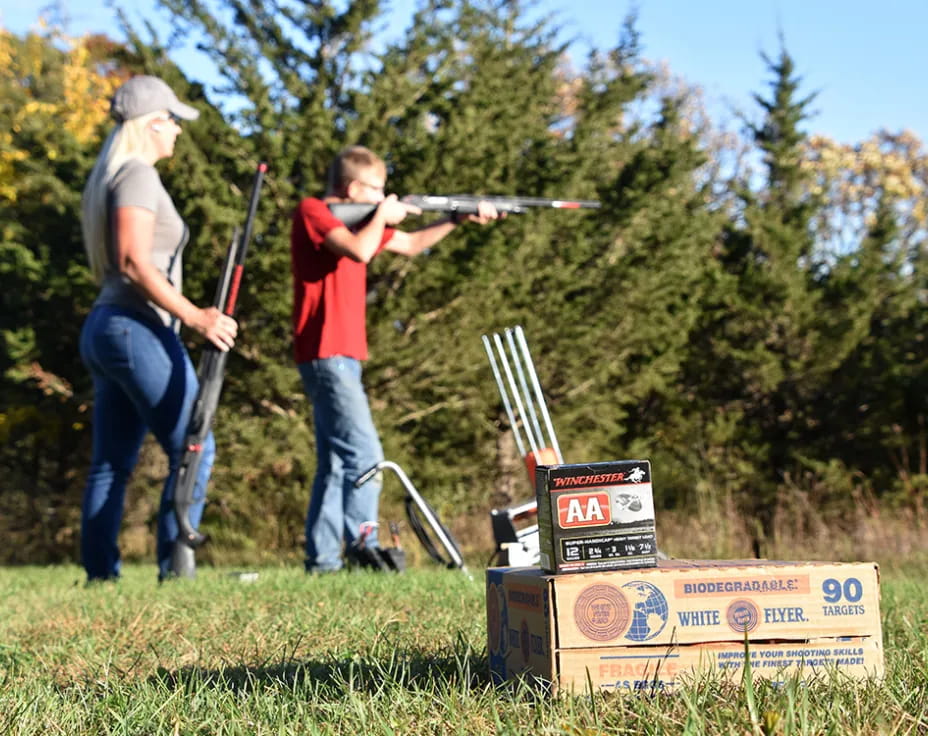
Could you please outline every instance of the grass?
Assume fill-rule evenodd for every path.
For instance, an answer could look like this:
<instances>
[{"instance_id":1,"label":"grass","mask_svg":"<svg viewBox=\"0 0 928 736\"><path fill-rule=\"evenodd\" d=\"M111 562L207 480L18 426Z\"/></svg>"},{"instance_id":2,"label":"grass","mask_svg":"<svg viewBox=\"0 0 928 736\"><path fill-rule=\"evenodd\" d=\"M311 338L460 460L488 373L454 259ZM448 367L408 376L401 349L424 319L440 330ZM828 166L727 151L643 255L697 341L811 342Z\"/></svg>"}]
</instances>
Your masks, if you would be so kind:
<instances>
[{"instance_id":1,"label":"grass","mask_svg":"<svg viewBox=\"0 0 928 736\"><path fill-rule=\"evenodd\" d=\"M760 682L749 688L705 676L675 695L594 695L549 697L524 685L496 689L488 682L483 578L429 567L394 576L362 572L309 578L296 568L262 568L257 582L241 583L222 568L203 568L198 579L157 586L153 565L130 566L119 583L85 587L78 567L2 568L0 576L0 733L33 734L563 734L574 736L609 734L928 734L928 607L924 606L928 585L925 568L897 569L884 575L882 608L887 671L885 682L852 685L836 677L806 685L794 680L778 690Z\"/></svg>"}]
</instances>

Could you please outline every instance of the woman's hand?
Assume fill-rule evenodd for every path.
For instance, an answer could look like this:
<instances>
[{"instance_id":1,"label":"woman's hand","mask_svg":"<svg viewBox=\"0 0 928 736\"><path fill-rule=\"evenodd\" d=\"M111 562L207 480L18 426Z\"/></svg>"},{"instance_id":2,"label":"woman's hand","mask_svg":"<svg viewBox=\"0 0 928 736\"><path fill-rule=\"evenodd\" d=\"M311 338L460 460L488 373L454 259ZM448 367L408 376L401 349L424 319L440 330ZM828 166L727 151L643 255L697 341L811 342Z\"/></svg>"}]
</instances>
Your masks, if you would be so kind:
<instances>
[{"instance_id":1,"label":"woman's hand","mask_svg":"<svg viewBox=\"0 0 928 736\"><path fill-rule=\"evenodd\" d=\"M203 309L196 308L191 319L185 322L186 326L190 327L203 336L224 353L233 347L238 328L237 321L214 306Z\"/></svg>"}]
</instances>

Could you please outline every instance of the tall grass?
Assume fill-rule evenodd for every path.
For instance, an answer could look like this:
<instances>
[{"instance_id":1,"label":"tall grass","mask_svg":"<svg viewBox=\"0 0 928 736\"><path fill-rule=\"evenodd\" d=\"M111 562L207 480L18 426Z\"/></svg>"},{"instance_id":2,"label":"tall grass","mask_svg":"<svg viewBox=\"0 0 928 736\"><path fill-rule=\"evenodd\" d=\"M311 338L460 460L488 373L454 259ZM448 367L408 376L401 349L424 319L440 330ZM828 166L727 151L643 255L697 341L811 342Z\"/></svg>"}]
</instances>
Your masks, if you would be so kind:
<instances>
[{"instance_id":1,"label":"tall grass","mask_svg":"<svg viewBox=\"0 0 928 736\"><path fill-rule=\"evenodd\" d=\"M151 566L130 566L120 583L85 587L78 567L0 568L0 732L22 734L568 734L821 734L928 733L928 614L923 604L928 588L924 567L896 571L884 577L882 606L887 667L885 682L852 684L836 676L807 684L796 681L778 689L761 682L749 689L707 675L675 695L613 695L550 696L524 685L494 688L487 675L483 581L456 572L424 567L397 577L360 572L310 578L295 568L262 568L257 582L243 583L223 569L205 568L197 581L157 585Z\"/></svg>"}]
</instances>

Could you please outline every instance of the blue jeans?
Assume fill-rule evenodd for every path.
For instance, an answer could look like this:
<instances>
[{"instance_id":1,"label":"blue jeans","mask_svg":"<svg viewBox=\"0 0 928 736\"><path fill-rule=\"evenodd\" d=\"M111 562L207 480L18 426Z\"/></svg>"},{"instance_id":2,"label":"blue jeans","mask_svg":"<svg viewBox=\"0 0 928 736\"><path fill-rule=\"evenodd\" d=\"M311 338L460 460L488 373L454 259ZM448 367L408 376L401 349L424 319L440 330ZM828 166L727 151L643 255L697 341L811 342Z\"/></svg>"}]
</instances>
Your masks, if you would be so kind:
<instances>
[{"instance_id":1,"label":"blue jeans","mask_svg":"<svg viewBox=\"0 0 928 736\"><path fill-rule=\"evenodd\" d=\"M306 393L312 399L317 455L317 467L306 519L306 570L332 571L342 568L342 543L353 544L358 538L363 524L378 521L378 506L381 483L379 474L358 489L353 485L361 474L384 458L361 379L362 370L360 360L336 356L299 364L298 368ZM368 546L377 546L376 525L365 541Z\"/></svg>"},{"instance_id":2,"label":"blue jeans","mask_svg":"<svg viewBox=\"0 0 928 736\"><path fill-rule=\"evenodd\" d=\"M147 430L151 430L168 457L170 471L162 493L157 526L157 555L160 578L169 574L172 547L179 533L173 510L173 488L192 408L198 389L196 373L184 346L173 329L144 321L129 310L103 305L94 308L83 325L80 342L81 357L92 374L94 389L93 428L93 453L82 504L81 557L89 580L116 578L120 572L120 556L117 540L123 514L126 483L137 462L139 451ZM211 432L205 441L198 470L190 521L195 527L199 524L205 501L205 492L215 455L215 443Z\"/></svg>"}]
</instances>

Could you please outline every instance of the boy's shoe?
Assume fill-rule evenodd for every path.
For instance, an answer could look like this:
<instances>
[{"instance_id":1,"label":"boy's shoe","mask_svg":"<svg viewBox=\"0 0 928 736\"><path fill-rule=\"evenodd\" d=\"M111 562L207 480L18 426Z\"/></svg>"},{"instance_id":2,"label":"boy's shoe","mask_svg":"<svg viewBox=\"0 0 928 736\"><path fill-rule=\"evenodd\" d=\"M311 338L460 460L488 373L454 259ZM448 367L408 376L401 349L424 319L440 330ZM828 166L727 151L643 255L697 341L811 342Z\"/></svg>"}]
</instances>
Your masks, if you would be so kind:
<instances>
[{"instance_id":1,"label":"boy's shoe","mask_svg":"<svg viewBox=\"0 0 928 736\"><path fill-rule=\"evenodd\" d=\"M351 567L364 568L387 572L391 571L400 572L405 570L405 555L404 550L396 548L382 548L378 546L371 547L363 545L350 545L346 551L346 556Z\"/></svg>"}]
</instances>

